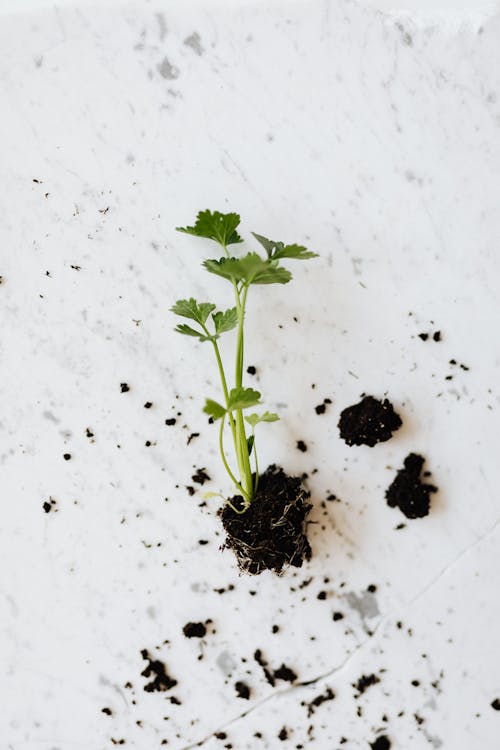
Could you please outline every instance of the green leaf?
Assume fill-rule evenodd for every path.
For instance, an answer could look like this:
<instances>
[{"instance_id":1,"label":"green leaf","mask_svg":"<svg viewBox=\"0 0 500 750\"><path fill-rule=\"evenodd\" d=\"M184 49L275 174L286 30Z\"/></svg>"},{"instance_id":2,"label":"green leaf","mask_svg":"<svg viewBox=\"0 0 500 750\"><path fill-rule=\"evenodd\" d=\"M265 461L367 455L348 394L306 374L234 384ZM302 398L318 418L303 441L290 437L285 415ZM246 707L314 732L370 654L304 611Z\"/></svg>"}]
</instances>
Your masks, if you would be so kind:
<instances>
[{"instance_id":1,"label":"green leaf","mask_svg":"<svg viewBox=\"0 0 500 750\"><path fill-rule=\"evenodd\" d=\"M226 409L216 401L210 399L206 399L205 405L202 411L207 414L211 417L216 421L222 417L226 414Z\"/></svg>"},{"instance_id":2,"label":"green leaf","mask_svg":"<svg viewBox=\"0 0 500 750\"><path fill-rule=\"evenodd\" d=\"M265 422L274 422L279 420L279 416L277 414L267 411L260 415L255 413L245 417L246 422L254 428L258 423Z\"/></svg>"},{"instance_id":3,"label":"green leaf","mask_svg":"<svg viewBox=\"0 0 500 750\"><path fill-rule=\"evenodd\" d=\"M178 231L197 236L211 239L219 243L224 246L231 244L239 243L243 241L236 230L240 223L240 216L236 213L230 213L224 214L217 211L212 212L207 209L198 213L195 226L177 227Z\"/></svg>"},{"instance_id":4,"label":"green leaf","mask_svg":"<svg viewBox=\"0 0 500 750\"><path fill-rule=\"evenodd\" d=\"M278 243L254 232L251 233L259 243L263 246L267 253L268 257L271 257L272 253L276 246L283 243Z\"/></svg>"},{"instance_id":5,"label":"green leaf","mask_svg":"<svg viewBox=\"0 0 500 750\"><path fill-rule=\"evenodd\" d=\"M206 336L204 333L197 331L186 324L179 324L174 330L179 333L190 336L199 338L198 339L203 342L206 341L214 341L218 336Z\"/></svg>"},{"instance_id":6,"label":"green leaf","mask_svg":"<svg viewBox=\"0 0 500 750\"><path fill-rule=\"evenodd\" d=\"M262 258L256 253L252 252L240 258L229 258L211 259L204 261L203 266L210 272L237 283L242 282L248 284L256 284L287 283L291 278L291 274L287 269L280 267L276 261Z\"/></svg>"},{"instance_id":7,"label":"green leaf","mask_svg":"<svg viewBox=\"0 0 500 750\"><path fill-rule=\"evenodd\" d=\"M273 259L280 259L284 258L297 259L306 259L318 257L318 254L311 251L308 251L306 247L294 244L283 246L283 243L277 243L276 248L272 256ZM277 246L281 244L281 247Z\"/></svg>"},{"instance_id":8,"label":"green leaf","mask_svg":"<svg viewBox=\"0 0 500 750\"><path fill-rule=\"evenodd\" d=\"M268 239L256 233L252 232L253 235L265 249L269 259L276 260L285 258L298 259L306 259L318 257L318 254L308 250L304 247L296 244L286 245L282 242L279 242Z\"/></svg>"},{"instance_id":9,"label":"green leaf","mask_svg":"<svg viewBox=\"0 0 500 750\"><path fill-rule=\"evenodd\" d=\"M201 325L204 325L209 315L216 307L216 305L211 303L206 302L198 303L193 297L188 300L178 300L169 310L175 314L194 320Z\"/></svg>"},{"instance_id":10,"label":"green leaf","mask_svg":"<svg viewBox=\"0 0 500 750\"><path fill-rule=\"evenodd\" d=\"M247 448L249 457L251 455L254 444L254 439L255 441L254 435L250 435L247 439Z\"/></svg>"},{"instance_id":11,"label":"green leaf","mask_svg":"<svg viewBox=\"0 0 500 750\"><path fill-rule=\"evenodd\" d=\"M248 408L255 405L259 404L261 395L259 392L251 388L236 387L238 388L232 388L229 394L229 398L227 407L227 411L230 411Z\"/></svg>"},{"instance_id":12,"label":"green leaf","mask_svg":"<svg viewBox=\"0 0 500 750\"><path fill-rule=\"evenodd\" d=\"M222 312L220 311L212 314L212 318L214 322L216 334L218 334L234 329L237 325L238 321L238 317L236 308L232 308Z\"/></svg>"}]
</instances>

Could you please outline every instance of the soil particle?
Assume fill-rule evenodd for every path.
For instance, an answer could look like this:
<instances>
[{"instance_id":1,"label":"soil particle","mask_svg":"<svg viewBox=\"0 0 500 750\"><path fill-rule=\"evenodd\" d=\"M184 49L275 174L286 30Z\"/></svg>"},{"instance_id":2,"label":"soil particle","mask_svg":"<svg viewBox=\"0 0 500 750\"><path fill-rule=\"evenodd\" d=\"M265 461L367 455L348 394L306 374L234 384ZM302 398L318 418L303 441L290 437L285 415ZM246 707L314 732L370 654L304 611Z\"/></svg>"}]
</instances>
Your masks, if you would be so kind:
<instances>
[{"instance_id":1,"label":"soil particle","mask_svg":"<svg viewBox=\"0 0 500 750\"><path fill-rule=\"evenodd\" d=\"M278 735L278 739L279 739L282 741L284 741L288 739L288 731L286 727L284 726L283 726Z\"/></svg>"},{"instance_id":2,"label":"soil particle","mask_svg":"<svg viewBox=\"0 0 500 750\"><path fill-rule=\"evenodd\" d=\"M152 658L147 650L143 649L140 654L144 660L149 661L148 665L141 674L143 676L147 678L153 676L153 680L144 686L144 691L149 692L163 692L169 690L177 684L177 680L173 679L167 674L165 664L158 660Z\"/></svg>"},{"instance_id":3,"label":"soil particle","mask_svg":"<svg viewBox=\"0 0 500 750\"><path fill-rule=\"evenodd\" d=\"M236 556L240 570L253 574L258 574L267 569L280 574L286 565L301 567L304 560L310 560L311 550L306 534L306 518L312 506L307 501L311 494L303 488L300 478L288 476L281 468L271 464L261 476L257 493L253 501L244 514L238 514L227 504L218 512L227 536L222 548L232 549ZM241 507L241 496L232 497L232 503L236 508Z\"/></svg>"},{"instance_id":4,"label":"soil particle","mask_svg":"<svg viewBox=\"0 0 500 750\"><path fill-rule=\"evenodd\" d=\"M411 453L405 458L403 469L398 470L397 475L387 490L385 496L390 507L399 507L406 517L412 519L420 518L428 515L430 506L430 494L437 492L437 487L422 482L420 477L424 462L424 458L417 454Z\"/></svg>"},{"instance_id":5,"label":"soil particle","mask_svg":"<svg viewBox=\"0 0 500 750\"><path fill-rule=\"evenodd\" d=\"M275 681L273 673L268 667L268 662L264 658L260 649L257 649L254 654L254 658L257 663L261 666L264 672L266 679L270 685L274 687Z\"/></svg>"},{"instance_id":6,"label":"soil particle","mask_svg":"<svg viewBox=\"0 0 500 750\"><path fill-rule=\"evenodd\" d=\"M278 669L274 671L274 678L277 679L292 683L297 679L297 674L293 670L286 666L287 665L282 664Z\"/></svg>"},{"instance_id":7,"label":"soil particle","mask_svg":"<svg viewBox=\"0 0 500 750\"><path fill-rule=\"evenodd\" d=\"M165 424L168 426L172 426L176 424L176 418L168 418L165 420Z\"/></svg>"},{"instance_id":8,"label":"soil particle","mask_svg":"<svg viewBox=\"0 0 500 750\"><path fill-rule=\"evenodd\" d=\"M131 390L128 384L126 383L121 383L120 385L120 389L121 393L125 393Z\"/></svg>"},{"instance_id":9,"label":"soil particle","mask_svg":"<svg viewBox=\"0 0 500 750\"><path fill-rule=\"evenodd\" d=\"M500 698L496 698L491 702L491 706L494 710L499 711L500 711Z\"/></svg>"},{"instance_id":10,"label":"soil particle","mask_svg":"<svg viewBox=\"0 0 500 750\"><path fill-rule=\"evenodd\" d=\"M198 432L194 432L190 434L187 440L187 445L189 445L193 439L199 437L200 433Z\"/></svg>"},{"instance_id":11,"label":"soil particle","mask_svg":"<svg viewBox=\"0 0 500 750\"><path fill-rule=\"evenodd\" d=\"M255 366L248 366L247 369L247 373L251 375L255 375L256 374L256 370Z\"/></svg>"},{"instance_id":12,"label":"soil particle","mask_svg":"<svg viewBox=\"0 0 500 750\"><path fill-rule=\"evenodd\" d=\"M153 404L151 404L153 403L148 401L144 404L144 408L149 409L151 408Z\"/></svg>"},{"instance_id":13,"label":"soil particle","mask_svg":"<svg viewBox=\"0 0 500 750\"><path fill-rule=\"evenodd\" d=\"M112 714L112 710L108 707L105 707L101 709L101 712L109 716L113 715Z\"/></svg>"},{"instance_id":14,"label":"soil particle","mask_svg":"<svg viewBox=\"0 0 500 750\"><path fill-rule=\"evenodd\" d=\"M398 429L402 424L401 418L394 410L393 406L388 399L380 400L368 395L363 398L360 402L342 410L338 424L341 438L349 445L367 445L372 447L377 443L387 441L392 437L392 433Z\"/></svg>"},{"instance_id":15,"label":"soil particle","mask_svg":"<svg viewBox=\"0 0 500 750\"><path fill-rule=\"evenodd\" d=\"M56 501L51 498L50 497L49 501L45 501L42 506L42 507L46 514L53 510L56 503Z\"/></svg>"},{"instance_id":16,"label":"soil particle","mask_svg":"<svg viewBox=\"0 0 500 750\"><path fill-rule=\"evenodd\" d=\"M332 688L327 687L325 692L319 695L307 704L308 713L308 717L312 716L317 708L324 703L333 700L335 697L335 693L330 689Z\"/></svg>"},{"instance_id":17,"label":"soil particle","mask_svg":"<svg viewBox=\"0 0 500 750\"><path fill-rule=\"evenodd\" d=\"M183 633L186 638L194 638L192 637L201 638L206 635L207 629L205 624L201 622L188 622L183 628Z\"/></svg>"},{"instance_id":18,"label":"soil particle","mask_svg":"<svg viewBox=\"0 0 500 750\"><path fill-rule=\"evenodd\" d=\"M199 468L193 476L192 474L192 480L196 483L197 483L203 486L206 481L210 481L210 477L206 472L205 468Z\"/></svg>"},{"instance_id":19,"label":"soil particle","mask_svg":"<svg viewBox=\"0 0 500 750\"><path fill-rule=\"evenodd\" d=\"M71 459L71 454L67 453L66 453L64 454L63 455L63 459L67 461Z\"/></svg>"},{"instance_id":20,"label":"soil particle","mask_svg":"<svg viewBox=\"0 0 500 750\"><path fill-rule=\"evenodd\" d=\"M353 683L353 687L356 689L357 693L354 698L359 698L368 688L380 682L380 679L374 674L369 675L363 675L358 679L356 683Z\"/></svg>"},{"instance_id":21,"label":"soil particle","mask_svg":"<svg viewBox=\"0 0 500 750\"><path fill-rule=\"evenodd\" d=\"M237 681L235 684L235 689L238 697L247 700L250 698L250 690L249 686L245 683L241 681Z\"/></svg>"},{"instance_id":22,"label":"soil particle","mask_svg":"<svg viewBox=\"0 0 500 750\"><path fill-rule=\"evenodd\" d=\"M333 619L334 621L338 621L344 618L344 614L340 612L334 612L333 615Z\"/></svg>"},{"instance_id":23,"label":"soil particle","mask_svg":"<svg viewBox=\"0 0 500 750\"><path fill-rule=\"evenodd\" d=\"M307 446L303 440L298 440L297 443L297 449L301 451L302 452L306 452L307 450Z\"/></svg>"},{"instance_id":24,"label":"soil particle","mask_svg":"<svg viewBox=\"0 0 500 750\"><path fill-rule=\"evenodd\" d=\"M391 743L389 739L386 735L381 735L373 742L369 743L372 750L390 750L391 746Z\"/></svg>"}]
</instances>

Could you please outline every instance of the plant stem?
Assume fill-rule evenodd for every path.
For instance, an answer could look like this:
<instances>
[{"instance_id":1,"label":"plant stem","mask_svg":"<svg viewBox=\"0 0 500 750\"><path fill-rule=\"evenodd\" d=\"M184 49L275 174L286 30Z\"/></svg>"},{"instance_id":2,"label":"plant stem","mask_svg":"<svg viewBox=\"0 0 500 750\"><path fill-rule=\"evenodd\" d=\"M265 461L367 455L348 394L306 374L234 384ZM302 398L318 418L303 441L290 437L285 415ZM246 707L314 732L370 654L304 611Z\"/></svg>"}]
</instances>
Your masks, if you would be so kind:
<instances>
[{"instance_id":1,"label":"plant stem","mask_svg":"<svg viewBox=\"0 0 500 750\"><path fill-rule=\"evenodd\" d=\"M244 352L244 323L246 303L249 285L245 284L239 291L236 282L233 282L238 320L237 345L235 375L235 379L236 387L242 387ZM242 409L236 410L236 440L239 445L239 449L241 461L240 472L241 470L241 483L246 493L249 497L249 503L253 498L254 492L246 432L243 418Z\"/></svg>"},{"instance_id":2,"label":"plant stem","mask_svg":"<svg viewBox=\"0 0 500 750\"><path fill-rule=\"evenodd\" d=\"M225 420L225 414L221 419L221 423L219 433L219 447L220 453L225 469L237 488L239 489L243 496L245 502L245 506L249 504L250 500L247 494L243 488L234 475L229 466L225 454L223 444L223 432Z\"/></svg>"}]
</instances>

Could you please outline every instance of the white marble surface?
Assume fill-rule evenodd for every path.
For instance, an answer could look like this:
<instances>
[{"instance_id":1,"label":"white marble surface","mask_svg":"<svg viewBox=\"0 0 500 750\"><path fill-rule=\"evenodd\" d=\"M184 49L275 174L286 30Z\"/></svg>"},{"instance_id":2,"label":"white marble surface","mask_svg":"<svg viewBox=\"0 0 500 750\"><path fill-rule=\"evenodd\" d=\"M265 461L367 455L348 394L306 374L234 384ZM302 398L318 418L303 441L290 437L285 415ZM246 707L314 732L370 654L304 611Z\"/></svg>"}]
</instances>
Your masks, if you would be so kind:
<instances>
[{"instance_id":1,"label":"white marble surface","mask_svg":"<svg viewBox=\"0 0 500 750\"><path fill-rule=\"evenodd\" d=\"M123 741L125 748L182 750L200 741L203 748L366 748L381 733L398 749L491 750L499 746L500 714L489 705L499 695L499 346L500 15L447 10L448 21L357 2L207 2L2 4L0 81L3 190L0 194L1 432L2 523L0 530L0 747L9 750L106 750ZM194 468L207 467L211 490L229 490L216 456L215 431L201 414L202 398L218 391L209 349L175 335L168 308L177 297L192 294L225 303L225 285L203 273L199 264L211 249L173 231L204 207L240 211L244 236L252 230L312 247L322 258L296 268L293 286L257 289L250 299L248 355L268 408L279 409L283 421L262 431L263 457L297 473L306 471L314 502L311 563L283 577L239 578L231 555L217 550L222 539L212 502L187 493ZM390 396L405 422L392 441L372 448L348 448L338 438L337 415L363 392ZM410 449L423 453L439 489L428 517L395 530L405 517L385 504L384 491ZM161 660L179 684L167 693L144 692L142 648ZM283 662L296 671L299 685L269 685L252 656L258 647L275 669ZM204 642L183 638L185 622L213 620ZM356 700L352 683L374 672L381 679ZM308 716L307 704L329 686L337 696ZM237 679L251 686L250 702L235 696ZM420 341L418 333L438 330L443 341ZM321 417L313 410L326 396L334 402ZM307 441L308 453L296 451L296 440ZM329 491L342 501L323 503ZM180 413L174 428L163 421Z\"/></svg>"}]
</instances>

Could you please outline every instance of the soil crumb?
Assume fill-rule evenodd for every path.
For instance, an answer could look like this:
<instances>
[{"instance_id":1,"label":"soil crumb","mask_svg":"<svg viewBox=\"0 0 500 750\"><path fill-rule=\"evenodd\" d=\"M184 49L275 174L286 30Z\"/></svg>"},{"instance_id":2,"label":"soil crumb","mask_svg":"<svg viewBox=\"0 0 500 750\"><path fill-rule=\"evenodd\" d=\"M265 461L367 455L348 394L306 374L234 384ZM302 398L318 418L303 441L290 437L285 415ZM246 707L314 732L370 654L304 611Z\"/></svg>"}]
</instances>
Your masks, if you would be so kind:
<instances>
[{"instance_id":1,"label":"soil crumb","mask_svg":"<svg viewBox=\"0 0 500 750\"><path fill-rule=\"evenodd\" d=\"M387 490L385 496L390 507L398 507L408 519L414 519L424 517L429 514L430 504L430 494L439 491L436 486L422 482L420 478L425 459L418 454L410 453L404 461L404 468L398 471L395 478Z\"/></svg>"},{"instance_id":2,"label":"soil crumb","mask_svg":"<svg viewBox=\"0 0 500 750\"><path fill-rule=\"evenodd\" d=\"M235 684L235 689L238 697L247 700L250 698L250 690L249 686L245 683L241 681L237 681Z\"/></svg>"},{"instance_id":3,"label":"soil crumb","mask_svg":"<svg viewBox=\"0 0 500 750\"><path fill-rule=\"evenodd\" d=\"M382 735L377 738L374 742L370 743L371 750L390 750L391 746L391 743L389 739L386 735Z\"/></svg>"},{"instance_id":4,"label":"soil crumb","mask_svg":"<svg viewBox=\"0 0 500 750\"><path fill-rule=\"evenodd\" d=\"M363 398L360 402L342 410L338 424L341 438L349 445L367 445L371 447L380 442L384 442L390 439L392 435L402 424L402 420L394 410L393 406L388 399L379 400L369 395Z\"/></svg>"},{"instance_id":5,"label":"soil crumb","mask_svg":"<svg viewBox=\"0 0 500 750\"><path fill-rule=\"evenodd\" d=\"M147 678L153 676L153 680L144 686L144 691L149 692L163 692L169 690L177 684L177 680L173 679L167 674L165 665L161 661L153 659L147 650L143 649L140 654L144 660L149 661L148 665L141 674L143 676Z\"/></svg>"},{"instance_id":6,"label":"soil crumb","mask_svg":"<svg viewBox=\"0 0 500 750\"><path fill-rule=\"evenodd\" d=\"M363 675L358 679L356 683L353 683L353 687L356 689L357 693L355 696L357 698L361 696L368 688L380 682L380 680L374 673L369 675Z\"/></svg>"},{"instance_id":7,"label":"soil crumb","mask_svg":"<svg viewBox=\"0 0 500 750\"><path fill-rule=\"evenodd\" d=\"M237 513L227 504L218 511L227 536L222 548L232 549L236 556L240 570L252 574L259 574L265 570L272 570L279 575L286 565L301 567L304 560L309 560L311 556L311 548L306 535L306 518L312 506L307 501L311 494L303 488L300 478L288 476L281 468L271 464L260 477L258 490L252 503L245 513ZM236 495L231 501L233 506L238 509L242 507L242 498Z\"/></svg>"},{"instance_id":8,"label":"soil crumb","mask_svg":"<svg viewBox=\"0 0 500 750\"><path fill-rule=\"evenodd\" d=\"M195 622L188 622L183 628L183 633L186 638L194 638L192 637L201 638L206 635L207 629L205 624L201 622L193 623Z\"/></svg>"},{"instance_id":9,"label":"soil crumb","mask_svg":"<svg viewBox=\"0 0 500 750\"><path fill-rule=\"evenodd\" d=\"M308 712L308 717L311 717L319 706L326 702L334 699L335 695L331 688L327 687L326 691L315 698L309 703L307 704Z\"/></svg>"}]
</instances>

